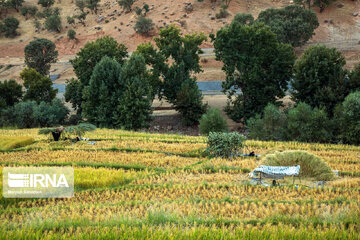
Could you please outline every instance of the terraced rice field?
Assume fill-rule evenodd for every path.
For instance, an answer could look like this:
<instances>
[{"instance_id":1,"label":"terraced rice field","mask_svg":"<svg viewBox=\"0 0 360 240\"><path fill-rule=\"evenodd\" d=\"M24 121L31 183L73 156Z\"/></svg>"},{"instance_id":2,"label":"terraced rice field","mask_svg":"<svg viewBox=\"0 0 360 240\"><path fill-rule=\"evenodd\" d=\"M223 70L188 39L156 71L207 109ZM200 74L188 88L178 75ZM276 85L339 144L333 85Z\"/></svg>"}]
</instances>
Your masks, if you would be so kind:
<instances>
[{"instance_id":1,"label":"terraced rice field","mask_svg":"<svg viewBox=\"0 0 360 240\"><path fill-rule=\"evenodd\" d=\"M248 184L248 173L260 164L262 158L236 158L231 161L223 159L208 158L203 154L206 144L206 138L174 135L150 134L117 130L100 129L85 135L96 143L92 146L86 142L52 142L45 136L37 134L38 129L28 130L0 130L0 136L6 137L27 136L34 138L35 142L22 147L0 150L0 172L4 166L73 166L75 170L75 193L73 198L61 199L8 199L0 197L0 238L27 238L94 239L98 238L117 239L287 239L360 239L360 147L343 145L308 144L289 142L272 142L246 141L247 145L251 150L263 155L274 150L307 150L326 160L333 170L339 170L340 176L336 180L326 183L324 188L313 187L315 183L309 179L296 180L297 187L291 185L292 179L284 180L283 186L275 187L252 186ZM2 177L0 183L2 188Z\"/></svg>"}]
</instances>

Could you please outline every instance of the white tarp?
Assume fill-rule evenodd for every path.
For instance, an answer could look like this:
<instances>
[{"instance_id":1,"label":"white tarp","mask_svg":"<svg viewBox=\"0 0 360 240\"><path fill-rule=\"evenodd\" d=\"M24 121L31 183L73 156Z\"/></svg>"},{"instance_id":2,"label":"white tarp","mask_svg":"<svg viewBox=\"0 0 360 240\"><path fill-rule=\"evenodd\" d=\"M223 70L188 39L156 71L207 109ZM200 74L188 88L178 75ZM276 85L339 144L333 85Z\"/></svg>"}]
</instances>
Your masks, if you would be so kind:
<instances>
[{"instance_id":1,"label":"white tarp","mask_svg":"<svg viewBox=\"0 0 360 240\"><path fill-rule=\"evenodd\" d=\"M256 176L257 174L258 173L263 173L266 177L266 175L277 176L295 176L299 175L300 169L300 165L294 166L266 166L262 165L252 171Z\"/></svg>"}]
</instances>

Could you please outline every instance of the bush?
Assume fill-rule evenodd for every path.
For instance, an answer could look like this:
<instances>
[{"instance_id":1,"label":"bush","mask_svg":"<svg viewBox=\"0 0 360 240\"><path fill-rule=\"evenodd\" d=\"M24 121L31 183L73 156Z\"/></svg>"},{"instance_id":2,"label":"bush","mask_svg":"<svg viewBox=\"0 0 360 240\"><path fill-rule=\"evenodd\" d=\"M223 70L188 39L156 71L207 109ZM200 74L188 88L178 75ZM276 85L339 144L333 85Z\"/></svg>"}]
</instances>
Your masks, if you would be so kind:
<instances>
[{"instance_id":1,"label":"bush","mask_svg":"<svg viewBox=\"0 0 360 240\"><path fill-rule=\"evenodd\" d=\"M328 164L322 159L312 154L305 151L285 151L283 152L276 152L273 154L269 154L264 157L262 163L263 165L278 166L289 166L300 165L300 177L312 177L318 180L331 180L335 178L335 176Z\"/></svg>"},{"instance_id":2,"label":"bush","mask_svg":"<svg viewBox=\"0 0 360 240\"><path fill-rule=\"evenodd\" d=\"M130 12L133 4L136 1L134 0L119 0L118 2L119 6L123 8L126 12Z\"/></svg>"},{"instance_id":3,"label":"bush","mask_svg":"<svg viewBox=\"0 0 360 240\"><path fill-rule=\"evenodd\" d=\"M59 15L52 15L48 17L47 17L45 21L45 27L48 31L52 31L59 32L62 30L61 19Z\"/></svg>"},{"instance_id":4,"label":"bush","mask_svg":"<svg viewBox=\"0 0 360 240\"><path fill-rule=\"evenodd\" d=\"M73 39L71 40L75 39L76 32L72 29L69 29L67 34L69 39Z\"/></svg>"},{"instance_id":5,"label":"bush","mask_svg":"<svg viewBox=\"0 0 360 240\"><path fill-rule=\"evenodd\" d=\"M45 8L47 8L51 6L55 3L55 0L39 0L38 3L40 5Z\"/></svg>"},{"instance_id":6,"label":"bush","mask_svg":"<svg viewBox=\"0 0 360 240\"><path fill-rule=\"evenodd\" d=\"M287 120L286 114L279 109L278 107L273 104L269 104L265 107L262 119L259 114L252 118L247 121L247 128L249 131L249 138L260 140L276 140L274 141L284 140L285 135Z\"/></svg>"},{"instance_id":7,"label":"bush","mask_svg":"<svg viewBox=\"0 0 360 240\"><path fill-rule=\"evenodd\" d=\"M201 117L206 111L207 106L202 103L203 98L202 94L199 90L197 85L195 79L189 78L183 82L178 93L176 97L175 108L178 112L180 112L182 116L182 120L185 125L193 125L198 123Z\"/></svg>"},{"instance_id":8,"label":"bush","mask_svg":"<svg viewBox=\"0 0 360 240\"><path fill-rule=\"evenodd\" d=\"M150 18L142 17L144 16L139 16L134 27L134 31L135 29L136 33L148 35L147 34L154 29L154 24Z\"/></svg>"},{"instance_id":9,"label":"bush","mask_svg":"<svg viewBox=\"0 0 360 240\"><path fill-rule=\"evenodd\" d=\"M14 37L18 35L17 31L16 31L19 25L19 22L16 18L12 17L6 17L3 21L3 30L5 37Z\"/></svg>"},{"instance_id":10,"label":"bush","mask_svg":"<svg viewBox=\"0 0 360 240\"><path fill-rule=\"evenodd\" d=\"M34 117L34 111L37 107L37 103L34 101L27 101L23 102L20 102L14 105L13 110L12 108L13 114L14 119L9 119L8 122L11 125L15 125L19 128L32 128L37 127L36 121Z\"/></svg>"},{"instance_id":11,"label":"bush","mask_svg":"<svg viewBox=\"0 0 360 240\"><path fill-rule=\"evenodd\" d=\"M210 156L219 157L229 158L231 159L235 156L240 153L244 145L245 137L242 135L236 132L228 133L222 133L210 132L208 137L207 144L207 151L209 152Z\"/></svg>"},{"instance_id":12,"label":"bush","mask_svg":"<svg viewBox=\"0 0 360 240\"><path fill-rule=\"evenodd\" d=\"M41 102L34 110L33 114L37 125L41 127L47 127L56 125L60 124L64 124L67 117L70 111L69 110L58 98L56 98L51 101L51 103L45 102Z\"/></svg>"},{"instance_id":13,"label":"bush","mask_svg":"<svg viewBox=\"0 0 360 240\"><path fill-rule=\"evenodd\" d=\"M209 108L206 113L207 114L202 115L199 126L200 133L203 135L207 135L211 132L227 132L228 130L227 122L226 121L218 108Z\"/></svg>"},{"instance_id":14,"label":"bush","mask_svg":"<svg viewBox=\"0 0 360 240\"><path fill-rule=\"evenodd\" d=\"M75 20L74 17L67 16L67 23L70 24L75 24Z\"/></svg>"},{"instance_id":15,"label":"bush","mask_svg":"<svg viewBox=\"0 0 360 240\"><path fill-rule=\"evenodd\" d=\"M229 14L227 10L226 11L227 7L226 5L222 5L220 9L219 13L216 14L216 18L218 19L222 18L226 18Z\"/></svg>"},{"instance_id":16,"label":"bush","mask_svg":"<svg viewBox=\"0 0 360 240\"><path fill-rule=\"evenodd\" d=\"M346 143L359 145L360 143L360 91L358 91L348 95L345 99L345 100L342 104L342 112L341 116L342 126L342 138Z\"/></svg>"},{"instance_id":17,"label":"bush","mask_svg":"<svg viewBox=\"0 0 360 240\"><path fill-rule=\"evenodd\" d=\"M19 101L22 97L23 92L22 90L22 86L16 82L17 81L10 79L12 80L5 80L4 82L0 82L0 109L5 107L12 106Z\"/></svg>"},{"instance_id":18,"label":"bush","mask_svg":"<svg viewBox=\"0 0 360 240\"><path fill-rule=\"evenodd\" d=\"M54 99L51 103L45 102L41 102L38 104L34 101L28 101L16 103L13 107L10 107L2 111L1 116L1 126L16 126L19 128L32 128L37 127L52 126L65 123L69 110L59 99Z\"/></svg>"},{"instance_id":19,"label":"bush","mask_svg":"<svg viewBox=\"0 0 360 240\"><path fill-rule=\"evenodd\" d=\"M21 9L21 14L26 17L27 15L34 16L35 16L38 10L36 6L23 6Z\"/></svg>"},{"instance_id":20,"label":"bush","mask_svg":"<svg viewBox=\"0 0 360 240\"><path fill-rule=\"evenodd\" d=\"M332 140L331 128L331 124L329 120L325 111L317 108L313 109L308 105L304 103L300 103L294 108L289 110L288 114L287 135L287 139L289 140L307 142L328 142Z\"/></svg>"}]
</instances>

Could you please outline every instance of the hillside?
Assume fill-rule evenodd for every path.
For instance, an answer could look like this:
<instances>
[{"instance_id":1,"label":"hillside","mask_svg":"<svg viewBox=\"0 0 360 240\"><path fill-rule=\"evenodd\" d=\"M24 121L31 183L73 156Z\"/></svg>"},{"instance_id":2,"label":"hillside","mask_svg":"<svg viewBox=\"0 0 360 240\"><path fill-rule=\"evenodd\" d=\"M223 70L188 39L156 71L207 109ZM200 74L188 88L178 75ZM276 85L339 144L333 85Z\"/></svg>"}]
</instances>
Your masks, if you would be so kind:
<instances>
[{"instance_id":1,"label":"hillside","mask_svg":"<svg viewBox=\"0 0 360 240\"><path fill-rule=\"evenodd\" d=\"M158 1L152 0L135 2L134 7L141 7L145 2L151 7L147 17L152 19L156 26L151 36L145 37L136 34L133 28L136 20L135 12L125 13L115 1L108 1L102 0L97 14L88 14L84 25L80 23L70 26L66 21L66 17L75 15L80 13L73 0L57 0L54 6L61 8L61 14L63 29L60 33L52 33L45 30L36 33L32 18L27 19L13 9L7 14L17 17L20 21L19 31L20 35L12 39L0 38L0 65L10 65L15 66L8 69L0 69L0 80L13 78L19 81L19 74L23 68L23 61L24 47L35 38L46 38L55 42L59 53L59 63L53 65L51 74L61 75L56 84L63 84L65 80L74 76L71 66L67 63L87 41L91 41L108 34L127 46L129 51L133 51L139 43L151 41L157 34L160 28L169 24L176 24L181 28L183 34L198 32L213 33L230 21L235 14L242 12L252 13L255 17L263 10L269 8L277 8L287 6L291 1L279 0L268 1L264 0L233 0L228 9L230 16L224 19L215 19L215 14L219 11L220 3L212 3L208 1L199 2L195 0L190 1L180 0L164 0ZM346 67L351 68L360 60L359 55L360 47L358 43L360 38L360 16L353 17L353 13L357 12L360 7L359 1L342 0L337 2L320 14L319 9L313 8L318 15L320 25L314 37L310 40L309 44L320 42L339 49L344 53L348 62ZM199 81L209 81L224 80L224 75L220 69L221 64L214 61L214 57L211 55L206 57L208 61L201 62L205 71L198 76ZM77 32L77 40L68 40L67 35L67 30L72 28ZM186 2L190 2L193 7L193 12L185 12L184 7ZM26 0L24 6L36 5L41 9L36 0ZM202 48L212 48L211 42L205 42ZM301 52L302 48L297 50Z\"/></svg>"}]
</instances>

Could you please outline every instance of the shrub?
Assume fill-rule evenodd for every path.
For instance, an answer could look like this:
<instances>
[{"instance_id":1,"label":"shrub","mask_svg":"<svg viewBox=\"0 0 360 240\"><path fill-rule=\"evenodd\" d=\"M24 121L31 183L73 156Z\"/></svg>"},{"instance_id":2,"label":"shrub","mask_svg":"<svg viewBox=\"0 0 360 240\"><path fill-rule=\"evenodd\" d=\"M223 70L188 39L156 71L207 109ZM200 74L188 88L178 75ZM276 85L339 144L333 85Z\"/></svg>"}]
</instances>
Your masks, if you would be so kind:
<instances>
[{"instance_id":1,"label":"shrub","mask_svg":"<svg viewBox=\"0 0 360 240\"><path fill-rule=\"evenodd\" d=\"M8 122L11 125L15 125L19 128L32 128L37 127L36 121L34 117L34 111L37 107L37 103L34 101L26 101L24 102L20 102L14 105L12 109L13 113L13 119L9 119Z\"/></svg>"},{"instance_id":2,"label":"shrub","mask_svg":"<svg viewBox=\"0 0 360 240\"><path fill-rule=\"evenodd\" d=\"M5 37L14 37L18 35L17 31L16 31L19 25L19 21L16 18L12 17L6 17L3 21L3 30Z\"/></svg>"},{"instance_id":3,"label":"shrub","mask_svg":"<svg viewBox=\"0 0 360 240\"><path fill-rule=\"evenodd\" d=\"M59 32L62 30L61 19L59 15L52 15L48 17L47 17L45 21L45 27L48 31L52 31Z\"/></svg>"},{"instance_id":4,"label":"shrub","mask_svg":"<svg viewBox=\"0 0 360 240\"><path fill-rule=\"evenodd\" d=\"M335 176L328 164L322 159L312 154L305 151L286 151L282 152L274 152L276 153L266 155L263 159L263 164L273 166L289 166L300 165L300 177L312 177L318 180L331 180L335 178Z\"/></svg>"},{"instance_id":5,"label":"shrub","mask_svg":"<svg viewBox=\"0 0 360 240\"><path fill-rule=\"evenodd\" d=\"M278 107L273 104L269 104L265 107L262 119L259 114L252 118L247 121L247 128L249 131L249 138L261 140L276 140L274 141L284 140L287 120L286 114L279 109Z\"/></svg>"},{"instance_id":6,"label":"shrub","mask_svg":"<svg viewBox=\"0 0 360 240\"><path fill-rule=\"evenodd\" d=\"M35 19L33 22L33 24L36 30L40 31L41 29L41 22L39 20Z\"/></svg>"},{"instance_id":7,"label":"shrub","mask_svg":"<svg viewBox=\"0 0 360 240\"><path fill-rule=\"evenodd\" d=\"M208 136L207 145L207 151L209 152L210 156L219 157L229 158L231 159L238 154L239 154L244 145L245 137L242 135L236 132L228 133L222 133L210 132Z\"/></svg>"},{"instance_id":8,"label":"shrub","mask_svg":"<svg viewBox=\"0 0 360 240\"><path fill-rule=\"evenodd\" d=\"M193 125L198 123L201 117L206 111L207 106L202 103L203 98L202 94L199 90L197 85L195 79L188 78L188 79L184 81L181 85L180 89L176 97L175 108L182 116L182 120L185 125Z\"/></svg>"},{"instance_id":9,"label":"shrub","mask_svg":"<svg viewBox=\"0 0 360 240\"><path fill-rule=\"evenodd\" d=\"M40 5L45 8L47 8L51 6L55 3L55 0L39 0L38 3Z\"/></svg>"},{"instance_id":10,"label":"shrub","mask_svg":"<svg viewBox=\"0 0 360 240\"><path fill-rule=\"evenodd\" d=\"M125 11L130 12L133 4L136 0L119 0L118 3Z\"/></svg>"},{"instance_id":11,"label":"shrub","mask_svg":"<svg viewBox=\"0 0 360 240\"><path fill-rule=\"evenodd\" d=\"M4 82L0 82L0 108L4 108L8 106L12 106L19 101L22 97L23 92L22 90L22 86L16 82L17 81L10 79L12 80L5 80Z\"/></svg>"},{"instance_id":12,"label":"shrub","mask_svg":"<svg viewBox=\"0 0 360 240\"><path fill-rule=\"evenodd\" d=\"M332 140L332 135L330 130L331 126L330 120L329 120L325 111L317 108L313 109L308 105L304 103L300 103L294 108L289 110L288 115L287 134L287 138L290 140L306 142L328 142Z\"/></svg>"},{"instance_id":13,"label":"shrub","mask_svg":"<svg viewBox=\"0 0 360 240\"><path fill-rule=\"evenodd\" d=\"M36 6L23 6L21 9L21 14L26 17L27 15L34 16L35 16L38 10Z\"/></svg>"},{"instance_id":14,"label":"shrub","mask_svg":"<svg viewBox=\"0 0 360 240\"><path fill-rule=\"evenodd\" d=\"M85 0L76 0L75 3L75 5L79 8L81 12L83 12L85 7L86 7L86 3Z\"/></svg>"},{"instance_id":15,"label":"shrub","mask_svg":"<svg viewBox=\"0 0 360 240\"><path fill-rule=\"evenodd\" d=\"M75 20L74 17L67 16L67 23L70 24L75 24Z\"/></svg>"},{"instance_id":16,"label":"shrub","mask_svg":"<svg viewBox=\"0 0 360 240\"><path fill-rule=\"evenodd\" d=\"M360 145L360 91L358 91L348 95L345 99L345 100L342 104L342 112L341 116L342 126L342 136L343 140L347 143Z\"/></svg>"},{"instance_id":17,"label":"shrub","mask_svg":"<svg viewBox=\"0 0 360 240\"><path fill-rule=\"evenodd\" d=\"M227 10L227 6L226 5L222 5L220 9L219 13L216 14L216 18L218 19L222 18L226 18L229 14Z\"/></svg>"},{"instance_id":18,"label":"shrub","mask_svg":"<svg viewBox=\"0 0 360 240\"><path fill-rule=\"evenodd\" d=\"M209 108L206 113L207 114L202 115L199 126L200 133L203 135L207 135L211 132L227 132L228 130L227 122L221 113L219 109L215 108Z\"/></svg>"},{"instance_id":19,"label":"shrub","mask_svg":"<svg viewBox=\"0 0 360 240\"><path fill-rule=\"evenodd\" d=\"M71 40L75 39L76 32L72 29L69 29L67 34L69 39L73 39Z\"/></svg>"},{"instance_id":20,"label":"shrub","mask_svg":"<svg viewBox=\"0 0 360 240\"><path fill-rule=\"evenodd\" d=\"M38 126L43 127L53 126L59 124L64 124L67 117L70 111L69 110L58 98L56 98L51 101L51 103L45 102L40 102L40 103L34 110L33 115L34 113L34 118Z\"/></svg>"},{"instance_id":21,"label":"shrub","mask_svg":"<svg viewBox=\"0 0 360 240\"><path fill-rule=\"evenodd\" d=\"M154 24L150 18L142 17L144 16L139 16L134 27L134 29L137 33L142 34L148 35L147 34L154 29Z\"/></svg>"}]
</instances>

